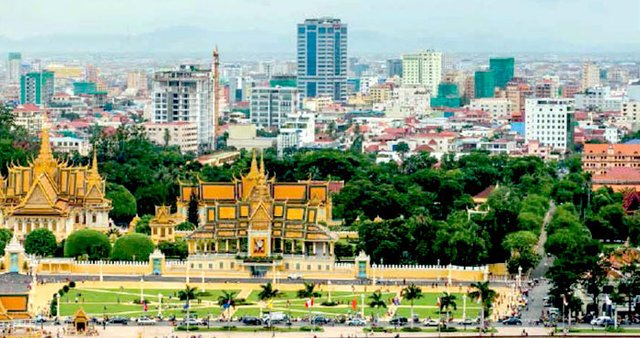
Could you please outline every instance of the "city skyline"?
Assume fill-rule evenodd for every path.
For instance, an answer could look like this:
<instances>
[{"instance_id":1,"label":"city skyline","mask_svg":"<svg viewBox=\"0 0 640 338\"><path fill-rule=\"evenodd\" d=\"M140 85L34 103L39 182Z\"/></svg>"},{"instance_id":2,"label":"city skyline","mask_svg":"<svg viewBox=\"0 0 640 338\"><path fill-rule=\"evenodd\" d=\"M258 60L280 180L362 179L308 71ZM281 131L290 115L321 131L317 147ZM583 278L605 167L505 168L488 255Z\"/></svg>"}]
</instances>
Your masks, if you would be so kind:
<instances>
[{"instance_id":1,"label":"city skyline","mask_svg":"<svg viewBox=\"0 0 640 338\"><path fill-rule=\"evenodd\" d=\"M91 5L71 0L61 0L44 4L35 4L33 0L19 2L0 6L0 51L18 50L30 52L73 52L103 50L107 52L194 52L211 49L213 43L230 52L249 52L294 53L296 44L295 33L291 28L304 19L326 16L339 18L350 26L350 50L354 55L383 50L393 53L409 52L424 48L432 48L448 52L600 52L631 52L640 50L640 43L634 37L640 34L640 27L636 24L640 11L640 3L630 0L608 2L597 0L581 1L525 0L514 3L505 0L448 2L407 0L400 6L386 0L372 2L331 0L315 3L288 1L271 2L258 0L244 0L226 4L220 9L220 2L188 1L177 6L174 2L139 0L134 2L94 0ZM25 17L30 18L30 25L22 24Z\"/></svg>"}]
</instances>

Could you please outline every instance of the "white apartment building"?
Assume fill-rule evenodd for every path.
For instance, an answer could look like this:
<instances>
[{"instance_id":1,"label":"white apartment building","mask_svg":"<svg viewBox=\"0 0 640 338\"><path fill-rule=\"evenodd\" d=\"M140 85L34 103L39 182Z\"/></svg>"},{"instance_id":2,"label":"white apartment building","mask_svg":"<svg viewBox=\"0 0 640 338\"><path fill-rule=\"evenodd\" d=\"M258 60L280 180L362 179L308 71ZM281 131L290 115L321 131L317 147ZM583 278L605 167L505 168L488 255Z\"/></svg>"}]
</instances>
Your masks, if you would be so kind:
<instances>
[{"instance_id":1,"label":"white apartment building","mask_svg":"<svg viewBox=\"0 0 640 338\"><path fill-rule=\"evenodd\" d=\"M596 63L588 62L583 64L582 68L581 83L581 88L583 91L589 88L600 86L600 70Z\"/></svg>"},{"instance_id":2,"label":"white apartment building","mask_svg":"<svg viewBox=\"0 0 640 338\"><path fill-rule=\"evenodd\" d=\"M404 85L401 87L394 88L391 100L386 103L385 113L387 117L394 117L398 118L405 117L416 114L424 115L431 111L430 102L431 94L429 90L423 86L417 85Z\"/></svg>"},{"instance_id":3,"label":"white apartment building","mask_svg":"<svg viewBox=\"0 0 640 338\"><path fill-rule=\"evenodd\" d=\"M216 122L213 117L213 83L210 70L190 65L181 65L177 70L156 72L154 76L152 92L153 108L152 122L157 123L180 122L190 122L197 124L198 138L198 153L215 149L214 133Z\"/></svg>"},{"instance_id":4,"label":"white apartment building","mask_svg":"<svg viewBox=\"0 0 640 338\"><path fill-rule=\"evenodd\" d=\"M39 107L34 104L26 104L24 105L20 105L13 109L11 113L14 117L14 122L16 126L22 127L27 131L29 135L37 135L42 129L42 124L43 116L42 111Z\"/></svg>"},{"instance_id":5,"label":"white apartment building","mask_svg":"<svg viewBox=\"0 0 640 338\"><path fill-rule=\"evenodd\" d=\"M83 156L87 156L89 153L91 148L88 141L82 139L71 137L51 137L50 141L52 145L52 149L57 152L71 154L76 152Z\"/></svg>"},{"instance_id":6,"label":"white apartment building","mask_svg":"<svg viewBox=\"0 0 640 338\"><path fill-rule=\"evenodd\" d=\"M622 122L627 123L632 131L637 131L640 127L640 101L631 101L627 102L623 102L622 105L621 112Z\"/></svg>"},{"instance_id":7,"label":"white apartment building","mask_svg":"<svg viewBox=\"0 0 640 338\"><path fill-rule=\"evenodd\" d=\"M579 110L614 111L621 111L623 101L621 97L612 97L610 91L610 87L599 87L590 87L585 89L583 93L578 93L574 95L575 103L575 108Z\"/></svg>"},{"instance_id":8,"label":"white apartment building","mask_svg":"<svg viewBox=\"0 0 640 338\"><path fill-rule=\"evenodd\" d=\"M574 99L563 99L535 98L533 99L527 99L525 105L525 139L528 143L534 141L538 141L541 145L550 147L556 150L566 151L573 142Z\"/></svg>"},{"instance_id":9,"label":"white apartment building","mask_svg":"<svg viewBox=\"0 0 640 338\"><path fill-rule=\"evenodd\" d=\"M423 51L413 54L406 54L402 56L403 72L403 85L420 85L425 87L430 93L433 98L438 95L438 85L440 84L442 76L442 53L431 50Z\"/></svg>"},{"instance_id":10,"label":"white apartment building","mask_svg":"<svg viewBox=\"0 0 640 338\"><path fill-rule=\"evenodd\" d=\"M480 98L476 99L472 99L470 102L470 109L475 110L479 110L485 112L490 113L493 119L507 119L510 115L513 110L513 102L506 98Z\"/></svg>"},{"instance_id":11,"label":"white apartment building","mask_svg":"<svg viewBox=\"0 0 640 338\"><path fill-rule=\"evenodd\" d=\"M315 118L313 114L306 112L288 114L280 129L280 134L296 134L296 146L301 147L306 144L312 144L315 140Z\"/></svg>"},{"instance_id":12,"label":"white apartment building","mask_svg":"<svg viewBox=\"0 0 640 338\"><path fill-rule=\"evenodd\" d=\"M198 149L198 129L196 123L188 122L179 122L157 123L148 122L143 124L148 138L151 141L159 145L177 146L183 154L188 152L197 153Z\"/></svg>"},{"instance_id":13,"label":"white apartment building","mask_svg":"<svg viewBox=\"0 0 640 338\"><path fill-rule=\"evenodd\" d=\"M284 124L288 115L296 112L298 104L298 89L293 87L277 87L256 87L251 90L250 103L250 119L252 123L261 128L281 128Z\"/></svg>"}]
</instances>

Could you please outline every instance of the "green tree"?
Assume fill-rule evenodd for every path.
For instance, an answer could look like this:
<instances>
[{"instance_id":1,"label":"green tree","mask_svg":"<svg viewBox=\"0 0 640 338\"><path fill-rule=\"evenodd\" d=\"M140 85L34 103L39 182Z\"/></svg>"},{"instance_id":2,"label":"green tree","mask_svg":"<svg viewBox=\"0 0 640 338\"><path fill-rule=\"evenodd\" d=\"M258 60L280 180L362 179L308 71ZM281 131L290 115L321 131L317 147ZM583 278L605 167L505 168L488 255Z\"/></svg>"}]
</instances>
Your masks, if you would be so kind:
<instances>
[{"instance_id":1,"label":"green tree","mask_svg":"<svg viewBox=\"0 0 640 338\"><path fill-rule=\"evenodd\" d=\"M482 305L482 311L484 312L484 316L487 317L491 314L491 310L493 306L493 303L497 296L496 291L490 288L489 280L485 282L475 282L470 285L474 291L469 292L468 295L471 299L479 300Z\"/></svg>"},{"instance_id":2,"label":"green tree","mask_svg":"<svg viewBox=\"0 0 640 338\"><path fill-rule=\"evenodd\" d=\"M387 308L387 306L383 298L383 296L380 290L376 290L368 297L369 301L369 306L374 309ZM378 314L376 312L376 318Z\"/></svg>"},{"instance_id":3,"label":"green tree","mask_svg":"<svg viewBox=\"0 0 640 338\"><path fill-rule=\"evenodd\" d=\"M538 239L534 233L530 231L519 231L508 234L503 241L502 244L505 250L511 253L508 263L509 273L516 273L520 266L525 272L535 267L540 258L538 254L535 251Z\"/></svg>"},{"instance_id":4,"label":"green tree","mask_svg":"<svg viewBox=\"0 0 640 338\"><path fill-rule=\"evenodd\" d=\"M447 292L443 292L442 296L440 298L440 302L439 311L441 316L443 312L443 310L445 310L446 316L445 323L448 323L448 321L450 313L450 308L457 309L456 298L456 296Z\"/></svg>"},{"instance_id":5,"label":"green tree","mask_svg":"<svg viewBox=\"0 0 640 338\"><path fill-rule=\"evenodd\" d=\"M188 257L188 245L183 239L179 239L174 242L166 241L162 241L158 243L157 248L168 258L180 259L184 259Z\"/></svg>"},{"instance_id":6,"label":"green tree","mask_svg":"<svg viewBox=\"0 0 640 338\"><path fill-rule=\"evenodd\" d=\"M410 320L412 328L414 323L413 317L414 319L414 301L423 297L422 290L421 288L417 286L412 282L410 285L402 289L401 293L401 297L406 300L410 302L411 310L411 318Z\"/></svg>"},{"instance_id":7,"label":"green tree","mask_svg":"<svg viewBox=\"0 0 640 338\"><path fill-rule=\"evenodd\" d=\"M131 233L123 236L117 239L112 249L111 257L113 260L126 261L148 261L149 257L154 249L154 244L148 236L137 233Z\"/></svg>"},{"instance_id":8,"label":"green tree","mask_svg":"<svg viewBox=\"0 0 640 338\"><path fill-rule=\"evenodd\" d=\"M235 307L237 299L237 293L233 291L223 290L222 289L222 293L217 299L219 307L220 306L224 306L225 304L229 304L230 307Z\"/></svg>"},{"instance_id":9,"label":"green tree","mask_svg":"<svg viewBox=\"0 0 640 338\"><path fill-rule=\"evenodd\" d=\"M108 215L118 224L128 224L136 214L137 206L135 197L122 185L111 183L107 183L106 188L106 197L112 201L112 209Z\"/></svg>"},{"instance_id":10,"label":"green tree","mask_svg":"<svg viewBox=\"0 0 640 338\"><path fill-rule=\"evenodd\" d=\"M12 231L9 229L2 228L1 230L0 228L0 255L4 256L4 250L6 246L10 241L13 235Z\"/></svg>"},{"instance_id":11,"label":"green tree","mask_svg":"<svg viewBox=\"0 0 640 338\"><path fill-rule=\"evenodd\" d=\"M151 234L151 230L149 224L150 220L155 216L149 215L143 215L137 222L135 226L135 232L137 233L144 234L150 236Z\"/></svg>"},{"instance_id":12,"label":"green tree","mask_svg":"<svg viewBox=\"0 0 640 338\"><path fill-rule=\"evenodd\" d=\"M181 301L187 301L194 300L198 299L198 296L197 287L191 287L187 285L186 284L185 289L181 290L178 291L178 296Z\"/></svg>"},{"instance_id":13,"label":"green tree","mask_svg":"<svg viewBox=\"0 0 640 338\"><path fill-rule=\"evenodd\" d=\"M317 298L321 297L321 293L316 291L315 290L316 284L314 283L308 282L304 282L304 286L303 289L298 290L297 293L297 297L300 298L310 298L314 297Z\"/></svg>"},{"instance_id":14,"label":"green tree","mask_svg":"<svg viewBox=\"0 0 640 338\"><path fill-rule=\"evenodd\" d=\"M258 298L263 301L265 301L280 297L281 293L279 289L274 289L272 284L270 282L260 286L261 288L260 292L258 294Z\"/></svg>"},{"instance_id":15,"label":"green tree","mask_svg":"<svg viewBox=\"0 0 640 338\"><path fill-rule=\"evenodd\" d=\"M196 225L195 224L188 221L187 221L179 223L176 227L176 230L179 231L191 231L196 229Z\"/></svg>"},{"instance_id":16,"label":"green tree","mask_svg":"<svg viewBox=\"0 0 640 338\"><path fill-rule=\"evenodd\" d=\"M24 247L26 253L35 255L43 257L53 256L55 253L57 247L56 238L54 234L49 230L45 228L41 228L32 231L28 233L25 239Z\"/></svg>"},{"instance_id":17,"label":"green tree","mask_svg":"<svg viewBox=\"0 0 640 338\"><path fill-rule=\"evenodd\" d=\"M195 192L195 188L190 197L188 205L188 211L187 209L188 216L187 218L188 222L192 223L193 224L197 227L199 223L198 201L198 197Z\"/></svg>"},{"instance_id":18,"label":"green tree","mask_svg":"<svg viewBox=\"0 0 640 338\"><path fill-rule=\"evenodd\" d=\"M104 233L90 229L84 229L73 232L69 235L65 241L64 254L65 257L70 257L75 258L85 256L91 260L108 259L111 251L111 244L108 238Z\"/></svg>"},{"instance_id":19,"label":"green tree","mask_svg":"<svg viewBox=\"0 0 640 338\"><path fill-rule=\"evenodd\" d=\"M406 142L402 141L400 141L395 145L394 150L400 154L400 157L403 162L405 160L403 159L407 156L406 155L410 150L409 146Z\"/></svg>"}]
</instances>

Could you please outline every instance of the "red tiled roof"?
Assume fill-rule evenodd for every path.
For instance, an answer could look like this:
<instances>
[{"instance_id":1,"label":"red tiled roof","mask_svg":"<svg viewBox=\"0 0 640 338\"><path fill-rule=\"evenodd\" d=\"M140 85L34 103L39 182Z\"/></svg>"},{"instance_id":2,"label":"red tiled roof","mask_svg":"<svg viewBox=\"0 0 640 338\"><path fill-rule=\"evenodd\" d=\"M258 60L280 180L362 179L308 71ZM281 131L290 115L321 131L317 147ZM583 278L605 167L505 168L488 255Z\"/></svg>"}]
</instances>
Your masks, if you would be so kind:
<instances>
[{"instance_id":1,"label":"red tiled roof","mask_svg":"<svg viewBox=\"0 0 640 338\"><path fill-rule=\"evenodd\" d=\"M368 145L370 146L365 147L364 151L367 152L374 152L379 151L379 145L375 144Z\"/></svg>"},{"instance_id":2,"label":"red tiled roof","mask_svg":"<svg viewBox=\"0 0 640 338\"><path fill-rule=\"evenodd\" d=\"M614 180L625 181L640 181L640 171L636 169L632 168L624 167L615 167L610 169L604 174L599 175L595 175L592 180L595 182L603 180L606 181Z\"/></svg>"},{"instance_id":3,"label":"red tiled roof","mask_svg":"<svg viewBox=\"0 0 640 338\"><path fill-rule=\"evenodd\" d=\"M415 148L415 152L430 152L428 153L434 152L434 149L431 147L427 145L421 145Z\"/></svg>"},{"instance_id":4,"label":"red tiled roof","mask_svg":"<svg viewBox=\"0 0 640 338\"><path fill-rule=\"evenodd\" d=\"M614 154L627 155L635 155L640 154L640 144L585 144L584 147L583 154L595 154L606 155L610 146L613 150Z\"/></svg>"},{"instance_id":5,"label":"red tiled roof","mask_svg":"<svg viewBox=\"0 0 640 338\"><path fill-rule=\"evenodd\" d=\"M494 185L492 185L486 188L482 191L474 196L473 195L474 200L476 198L488 198L488 197L493 190L494 190L496 186Z\"/></svg>"},{"instance_id":6,"label":"red tiled roof","mask_svg":"<svg viewBox=\"0 0 640 338\"><path fill-rule=\"evenodd\" d=\"M41 111L41 108L34 104L28 103L26 104L17 106L13 111L18 112L26 112Z\"/></svg>"}]
</instances>

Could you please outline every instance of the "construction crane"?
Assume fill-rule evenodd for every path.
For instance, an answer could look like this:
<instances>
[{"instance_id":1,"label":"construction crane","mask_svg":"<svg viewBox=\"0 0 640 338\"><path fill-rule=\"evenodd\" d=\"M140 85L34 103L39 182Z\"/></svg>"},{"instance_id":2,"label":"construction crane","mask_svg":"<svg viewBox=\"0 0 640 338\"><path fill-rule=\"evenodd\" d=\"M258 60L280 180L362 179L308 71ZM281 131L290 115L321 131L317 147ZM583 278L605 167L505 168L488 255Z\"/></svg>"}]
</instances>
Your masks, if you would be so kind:
<instances>
[{"instance_id":1,"label":"construction crane","mask_svg":"<svg viewBox=\"0 0 640 338\"><path fill-rule=\"evenodd\" d=\"M214 84L213 109L213 121L214 125L213 134L213 145L212 150L216 150L218 133L219 113L219 54L217 46L213 49L213 68L212 66Z\"/></svg>"}]
</instances>

